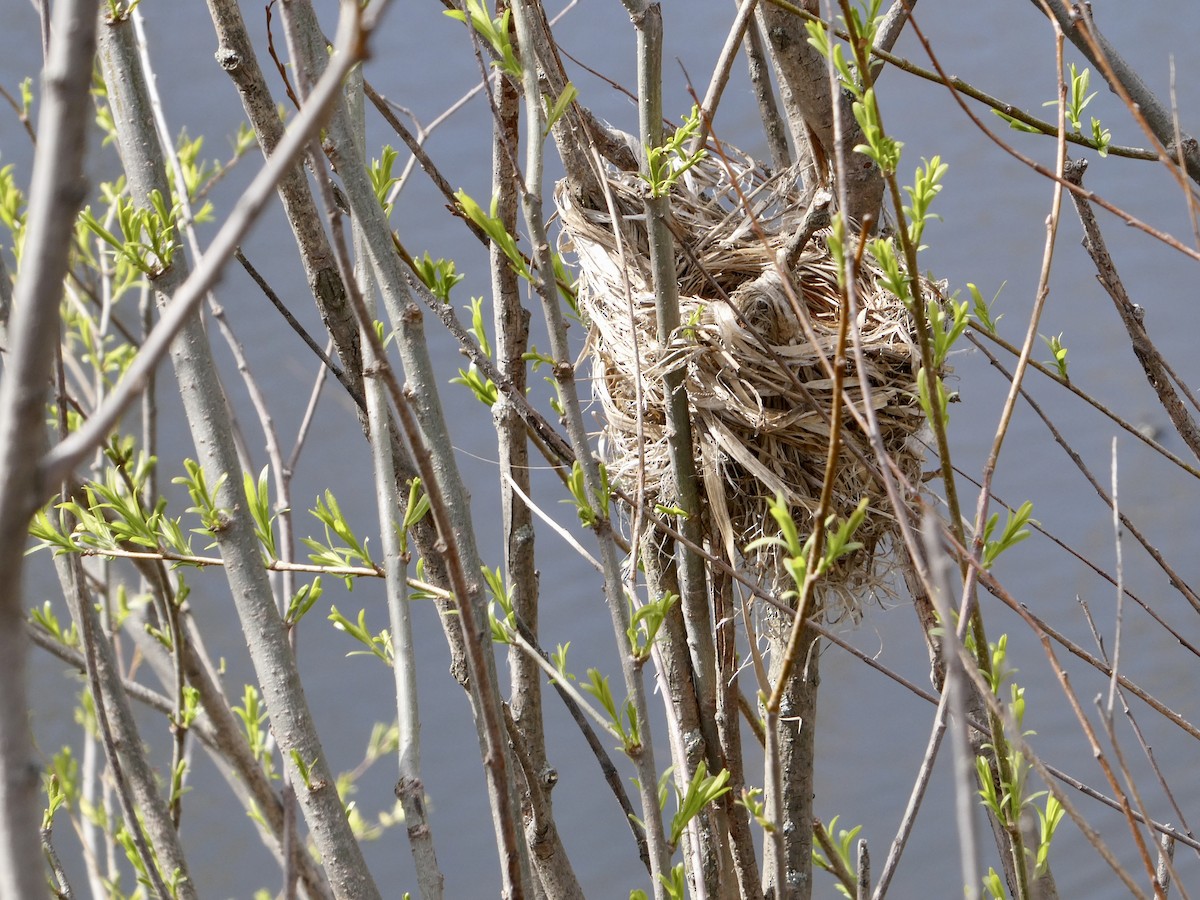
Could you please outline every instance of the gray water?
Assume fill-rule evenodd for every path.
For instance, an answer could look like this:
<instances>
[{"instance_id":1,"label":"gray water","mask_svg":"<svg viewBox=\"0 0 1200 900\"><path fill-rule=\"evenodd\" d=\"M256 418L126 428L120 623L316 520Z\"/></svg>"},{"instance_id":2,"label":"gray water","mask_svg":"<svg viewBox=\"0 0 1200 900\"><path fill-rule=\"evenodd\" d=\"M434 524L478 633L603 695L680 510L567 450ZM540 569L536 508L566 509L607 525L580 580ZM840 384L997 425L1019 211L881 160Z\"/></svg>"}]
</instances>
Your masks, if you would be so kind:
<instances>
[{"instance_id":1,"label":"gray water","mask_svg":"<svg viewBox=\"0 0 1200 900\"><path fill-rule=\"evenodd\" d=\"M881 83L884 122L905 144L904 172L935 153L951 164L923 264L957 290L974 281L988 297L1001 288L1002 333L1019 343L1039 273L1052 189L973 128L943 88L889 71ZM835 648L824 653L816 813L863 827L878 867L898 822L932 721L932 708ZM415 608L422 707L424 766L434 836L451 897L486 897L498 892L497 864L473 727L465 698L447 675L444 642L432 608ZM1126 417L1158 428L1169 425L1135 365L1121 327L1078 244L1079 226L1066 204L1041 333L1064 334L1073 380ZM948 70L1035 112L1056 91L1051 33L1031 3L959 3L925 0L918 16ZM552 697L546 698L551 760L562 776L554 797L559 828L589 897L623 897L644 883L627 830L584 745ZM1014 420L995 480L996 494L1014 505L1031 498L1040 523L1107 569L1115 559L1110 515L1032 414L1021 409ZM206 155L224 158L241 113L233 88L211 58L215 43L200 4L146 4L147 27L171 126L207 136ZM428 123L479 78L460 26L440 16L440 4L395 4L365 72L376 88ZM373 722L393 718L390 674L371 658L342 658L353 647L314 611L301 628L301 664L308 693L335 770L355 767ZM233 811L206 760L198 755L183 828L201 896L241 898L276 882L249 821ZM1123 4L1095 3L1100 25L1161 96L1167 95L1172 54L1183 128L1198 130L1200 12L1178 1L1142 4L1135 16ZM1186 379L1194 380L1193 273L1184 258L1102 216L1115 261L1160 347ZM219 292L272 407L285 446L298 427L315 370L314 361L241 273L230 272ZM997 570L1010 592L1090 650L1093 645L1075 598L1086 599L1111 643L1114 590L1048 542L1037 536L1010 553ZM1184 476L1124 435L1118 439L1122 504L1186 580L1198 579L1194 536L1200 519ZM609 621L593 574L548 531L540 539L544 645L572 640L571 667L614 669ZM349 406L330 388L294 479L294 506L300 511L331 487L363 533L375 523L366 448ZM1029 688L1031 741L1046 759L1108 792L1038 646L1015 617L984 596L991 637L1010 631L1018 681ZM941 763L890 897L960 896L949 767ZM394 223L410 250L454 258L469 279L456 290L457 303L486 291L486 260L418 170L403 190ZM701 89L732 16L730 3L666 4L667 108L673 118L690 108L682 71ZM490 423L463 389L449 388L451 427L472 492L484 560L501 561L495 454ZM1122 653L1129 675L1191 721L1200 713L1188 679L1195 662L1139 612L1128 613ZM988 450L1007 385L976 352L954 358L962 402L953 408L952 449L961 469L976 475ZM1186 237L1190 229L1175 184L1153 164L1098 160L1093 153L1089 187L1164 229ZM556 30L564 48L616 80L633 83L633 33L619 3L584 0ZM486 105L478 97L433 134L427 148L452 183L480 200L488 194ZM924 686L928 663L914 615L903 601L872 608L845 636L885 665ZM246 252L311 331L319 331L284 222L272 212L245 243ZM1105 485L1115 427L1035 374L1029 388ZM192 603L215 651L227 659L231 694L251 675L220 577L192 576ZM1055 842L1055 869L1062 897L1121 897L1108 870L1068 822ZM1177 729L1134 707L1185 813L1197 810L1196 749ZM38 66L37 20L28 6L8 0L0 36L0 77L8 90ZM46 754L71 737L66 721L76 686L54 663L37 659L38 738ZM1196 617L1142 552L1125 542L1126 584L1194 641ZM365 849L385 896L398 897L416 884L403 832L399 827ZM755 110L739 65L715 125L720 137L762 154ZM601 81L572 68L583 101L619 127L636 132L635 108ZM378 585L362 583L352 592L328 582L325 600L348 612L365 606L376 628L386 624ZM368 815L391 806L392 767L385 761L361 782L355 799ZM1119 818L1081 797L1077 804L1133 868L1128 833ZM13 115L0 109L0 153L28 180L29 151ZM1091 106L1119 143L1144 144L1128 116L1103 92ZM1155 817L1175 822L1126 728L1121 737ZM1052 160L1052 142L1013 133L982 110L987 126L1045 165ZM251 156L216 191L218 210L227 210L260 163ZM165 409L164 460L188 453L183 421ZM430 322L431 342L449 380L462 361L452 341ZM1074 687L1087 708L1106 682L1068 661ZM535 500L566 521L556 481L543 473L535 483ZM252 413L232 373L228 383L252 447L259 441ZM54 592L41 557L30 581L31 606ZM1196 856L1181 847L1176 860L1186 879L1200 884ZM106 154L92 163L94 177L110 176L115 162ZM374 124L367 140L374 153L391 137ZM910 34L897 51L927 65ZM257 4L243 8L256 35L264 31ZM818 874L819 895L832 896L831 882Z\"/></svg>"}]
</instances>

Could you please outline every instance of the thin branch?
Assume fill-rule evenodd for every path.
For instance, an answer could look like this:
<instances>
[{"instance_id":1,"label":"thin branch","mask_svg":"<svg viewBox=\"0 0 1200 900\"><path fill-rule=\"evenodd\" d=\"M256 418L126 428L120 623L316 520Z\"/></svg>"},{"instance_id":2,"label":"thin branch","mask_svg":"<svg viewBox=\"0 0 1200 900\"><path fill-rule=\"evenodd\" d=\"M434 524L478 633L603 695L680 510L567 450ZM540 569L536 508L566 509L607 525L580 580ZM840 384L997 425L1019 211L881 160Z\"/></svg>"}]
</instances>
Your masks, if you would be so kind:
<instances>
[{"instance_id":1,"label":"thin branch","mask_svg":"<svg viewBox=\"0 0 1200 900\"><path fill-rule=\"evenodd\" d=\"M589 436L575 382L571 350L567 340L564 316L553 286L546 281L553 268L539 188L542 180L543 148L540 139L528 140L524 184L529 189L522 193L523 216L530 235L535 263L533 286L542 304L554 360L554 374L566 415L568 431L577 462L582 469L589 497L603 497L599 467L589 447ZM625 748L637 770L643 824L646 830L655 900L664 900L663 888L658 876L666 871L667 856L656 786L658 776L655 766L648 706L642 677L628 653L629 609L621 588L620 566L608 518L599 519L596 527L605 574L605 594L617 646L625 649L620 654L623 679L636 717L641 744ZM525 95L527 132L534 136L542 134L544 115L535 67L525 64L523 82ZM529 47L534 40L534 12L525 0L512 4L519 45Z\"/></svg>"},{"instance_id":2,"label":"thin branch","mask_svg":"<svg viewBox=\"0 0 1200 900\"><path fill-rule=\"evenodd\" d=\"M278 182L296 162L313 136L320 130L332 104L339 95L341 82L345 75L361 59L352 52L358 45L352 42L357 36L347 27L338 42L339 51L332 56L330 66L275 152L242 195L205 254L186 281L175 290L170 305L163 311L158 324L144 342L121 382L82 427L50 451L41 464L39 475L42 484L52 484L62 480L100 444L144 388L153 370L166 354L171 342L218 280L225 264L234 254L242 239L269 202Z\"/></svg>"},{"instance_id":3,"label":"thin branch","mask_svg":"<svg viewBox=\"0 0 1200 900\"><path fill-rule=\"evenodd\" d=\"M1090 205L1085 198L1073 193L1072 198L1085 234L1083 245L1091 257L1097 269L1097 278L1115 304L1118 314L1128 334L1132 348L1160 402L1181 437L1193 453L1200 459L1200 428L1186 409L1166 369L1165 361L1150 338L1144 326L1144 311L1130 299L1118 274ZM1085 159L1069 167L1067 174L1068 181L1080 186L1087 166Z\"/></svg>"},{"instance_id":4,"label":"thin branch","mask_svg":"<svg viewBox=\"0 0 1200 900\"><path fill-rule=\"evenodd\" d=\"M360 386L337 365L333 361L295 317L270 286L266 280L250 262L239 246L235 253L235 258L292 329L318 358L326 369L336 378L359 408L365 411L366 405Z\"/></svg>"}]
</instances>

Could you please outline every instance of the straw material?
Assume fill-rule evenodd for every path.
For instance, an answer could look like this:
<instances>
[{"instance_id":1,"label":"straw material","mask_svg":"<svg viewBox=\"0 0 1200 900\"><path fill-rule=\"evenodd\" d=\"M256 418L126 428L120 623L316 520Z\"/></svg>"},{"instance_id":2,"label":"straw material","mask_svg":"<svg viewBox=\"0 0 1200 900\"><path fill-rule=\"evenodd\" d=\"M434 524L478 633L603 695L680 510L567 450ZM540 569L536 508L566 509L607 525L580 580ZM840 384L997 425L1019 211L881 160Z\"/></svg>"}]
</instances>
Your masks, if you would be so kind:
<instances>
[{"instance_id":1,"label":"straw material","mask_svg":"<svg viewBox=\"0 0 1200 900\"><path fill-rule=\"evenodd\" d=\"M736 191L725 162L710 156L684 174L671 196L682 324L664 347L658 340L641 182L631 173L610 173L609 183L622 237L618 242L609 210L584 208L564 182L556 193L563 228L562 251L575 254L581 274L578 296L589 325L594 391L604 413L603 450L611 478L632 494L642 468L647 501L675 506L666 431L664 373L682 370L690 406L694 456L703 484L705 534L712 550L747 568L771 588L790 587L773 550L762 550L746 558L744 547L757 538L778 533L766 504L777 495L785 497L802 536L810 532L826 468L833 383L820 357L833 361L840 305L835 266L821 231L807 244L786 285L775 260L804 215L795 186L785 177L770 177L746 157L733 163ZM844 389L861 411L865 373L886 449L911 484L919 480L922 414L915 398L918 353L911 336L911 317L901 302L880 286L879 273L865 259L857 288L858 328L868 372L856 372L851 355ZM833 511L842 520L867 496L870 511L855 537L866 545L826 578L824 596L830 615L857 611L860 596L881 577L896 524L880 485L863 464L875 458L860 427L846 414L833 497Z\"/></svg>"}]
</instances>

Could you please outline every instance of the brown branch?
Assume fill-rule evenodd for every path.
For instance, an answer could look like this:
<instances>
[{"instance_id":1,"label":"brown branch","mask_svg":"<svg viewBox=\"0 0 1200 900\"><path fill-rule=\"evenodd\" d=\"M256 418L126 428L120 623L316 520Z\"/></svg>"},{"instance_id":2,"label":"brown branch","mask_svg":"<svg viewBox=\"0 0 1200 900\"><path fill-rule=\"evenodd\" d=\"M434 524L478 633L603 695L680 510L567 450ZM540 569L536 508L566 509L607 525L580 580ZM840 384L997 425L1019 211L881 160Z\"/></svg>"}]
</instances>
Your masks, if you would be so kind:
<instances>
[{"instance_id":1,"label":"brown branch","mask_svg":"<svg viewBox=\"0 0 1200 900\"><path fill-rule=\"evenodd\" d=\"M1165 361L1150 338L1144 326L1144 311L1130 299L1118 274L1090 205L1084 197L1072 193L1072 199L1085 233L1083 244L1097 268L1097 279L1111 297L1130 339L1132 349L1160 403L1189 449L1200 459L1200 428L1185 407L1166 368ZM1081 186L1087 166L1086 159L1069 165L1066 174L1068 182Z\"/></svg>"}]
</instances>

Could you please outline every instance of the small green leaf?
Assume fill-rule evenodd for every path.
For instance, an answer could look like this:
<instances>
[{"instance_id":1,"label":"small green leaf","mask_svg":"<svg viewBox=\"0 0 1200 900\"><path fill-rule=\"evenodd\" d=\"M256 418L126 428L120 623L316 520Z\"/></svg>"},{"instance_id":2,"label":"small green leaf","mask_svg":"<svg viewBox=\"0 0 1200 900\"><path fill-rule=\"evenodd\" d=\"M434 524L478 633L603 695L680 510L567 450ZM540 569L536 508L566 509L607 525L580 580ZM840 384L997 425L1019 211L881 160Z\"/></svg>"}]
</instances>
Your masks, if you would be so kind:
<instances>
[{"instance_id":1,"label":"small green leaf","mask_svg":"<svg viewBox=\"0 0 1200 900\"><path fill-rule=\"evenodd\" d=\"M549 106L546 115L546 123L544 135L548 135L552 127L558 121L578 95L578 91L571 82L567 82L563 90L553 104Z\"/></svg>"}]
</instances>

